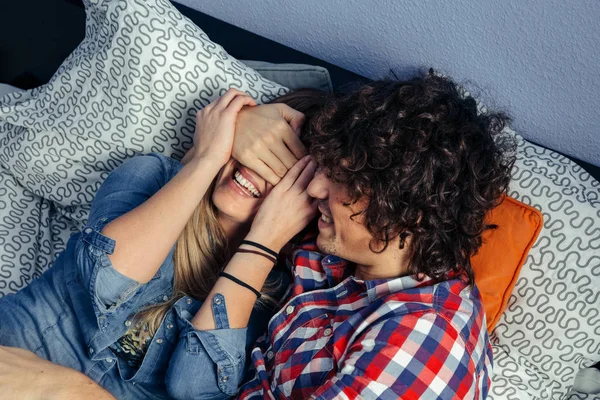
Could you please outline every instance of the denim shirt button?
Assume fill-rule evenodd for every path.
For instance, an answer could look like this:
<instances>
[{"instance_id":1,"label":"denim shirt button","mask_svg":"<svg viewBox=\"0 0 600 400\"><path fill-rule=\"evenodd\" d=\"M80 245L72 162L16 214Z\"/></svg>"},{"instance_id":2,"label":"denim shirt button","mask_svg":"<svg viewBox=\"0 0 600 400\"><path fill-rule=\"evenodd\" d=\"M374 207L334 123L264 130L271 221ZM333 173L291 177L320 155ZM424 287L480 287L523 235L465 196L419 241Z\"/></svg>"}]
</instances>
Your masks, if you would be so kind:
<instances>
[{"instance_id":1,"label":"denim shirt button","mask_svg":"<svg viewBox=\"0 0 600 400\"><path fill-rule=\"evenodd\" d=\"M222 376L220 380L224 383L228 381L228 377L229 376L225 375L223 376Z\"/></svg>"},{"instance_id":2,"label":"denim shirt button","mask_svg":"<svg viewBox=\"0 0 600 400\"><path fill-rule=\"evenodd\" d=\"M186 302L189 306L192 302L192 300L188 298L187 300L186 298Z\"/></svg>"},{"instance_id":3,"label":"denim shirt button","mask_svg":"<svg viewBox=\"0 0 600 400\"><path fill-rule=\"evenodd\" d=\"M129 327L132 324L130 320L126 320L125 322L125 326Z\"/></svg>"},{"instance_id":4,"label":"denim shirt button","mask_svg":"<svg viewBox=\"0 0 600 400\"><path fill-rule=\"evenodd\" d=\"M94 350L91 346L89 349L89 353L92 354L94 353Z\"/></svg>"},{"instance_id":5,"label":"denim shirt button","mask_svg":"<svg viewBox=\"0 0 600 400\"><path fill-rule=\"evenodd\" d=\"M165 295L165 297L164 295L162 299L164 300L162 301L166 301L170 298L169 297Z\"/></svg>"},{"instance_id":6,"label":"denim shirt button","mask_svg":"<svg viewBox=\"0 0 600 400\"><path fill-rule=\"evenodd\" d=\"M214 303L218 305L222 303L222 302L221 298L217 297L214 299Z\"/></svg>"},{"instance_id":7,"label":"denim shirt button","mask_svg":"<svg viewBox=\"0 0 600 400\"><path fill-rule=\"evenodd\" d=\"M166 325L167 329L171 329L175 326L171 323L169 323Z\"/></svg>"},{"instance_id":8,"label":"denim shirt button","mask_svg":"<svg viewBox=\"0 0 600 400\"><path fill-rule=\"evenodd\" d=\"M109 363L112 363L114 360L113 359L109 357L110 358L106 358L105 361Z\"/></svg>"},{"instance_id":9,"label":"denim shirt button","mask_svg":"<svg viewBox=\"0 0 600 400\"><path fill-rule=\"evenodd\" d=\"M162 345L163 340L160 338L156 340L156 343L160 345L161 343Z\"/></svg>"},{"instance_id":10,"label":"denim shirt button","mask_svg":"<svg viewBox=\"0 0 600 400\"><path fill-rule=\"evenodd\" d=\"M88 234L92 232L92 229L91 228L87 228L83 231Z\"/></svg>"}]
</instances>

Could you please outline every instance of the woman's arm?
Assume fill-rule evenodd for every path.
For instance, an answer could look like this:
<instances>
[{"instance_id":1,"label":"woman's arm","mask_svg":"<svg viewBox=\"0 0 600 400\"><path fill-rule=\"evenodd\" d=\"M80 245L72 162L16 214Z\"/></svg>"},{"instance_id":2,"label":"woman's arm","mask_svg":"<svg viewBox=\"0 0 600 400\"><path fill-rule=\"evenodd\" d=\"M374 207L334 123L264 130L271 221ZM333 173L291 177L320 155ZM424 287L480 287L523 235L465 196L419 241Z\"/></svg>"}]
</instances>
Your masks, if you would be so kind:
<instances>
[{"instance_id":1,"label":"woman's arm","mask_svg":"<svg viewBox=\"0 0 600 400\"><path fill-rule=\"evenodd\" d=\"M316 165L308 156L303 158L291 168L285 176L266 198L254 219L251 229L246 239L263 245L277 252L295 235L309 223L315 215L317 203L307 194L306 190L315 172ZM256 299L255 293L226 278L220 277L204 303L192 320L194 327L199 330L216 329L212 309L212 302L215 295L220 294L228 306L227 311L228 320L230 328L237 328L246 327ZM268 259L254 254L246 253L236 253L232 258L224 271L258 290L262 287L273 265Z\"/></svg>"},{"instance_id":2,"label":"woman's arm","mask_svg":"<svg viewBox=\"0 0 600 400\"><path fill-rule=\"evenodd\" d=\"M244 105L255 105L254 100L243 93L232 89L216 101L206 107L198 113L195 137L195 155L179 173L149 199L131 211L113 220L102 229L102 234L116 241L114 252L108 256L115 269L122 274L140 283L146 283L152 279L164 261L197 206L220 169L230 158L237 114Z\"/></svg>"},{"instance_id":3,"label":"woman's arm","mask_svg":"<svg viewBox=\"0 0 600 400\"><path fill-rule=\"evenodd\" d=\"M223 399L235 395L242 379L246 357L245 347L248 322L256 301L256 296L252 291L222 277L217 281L209 295L191 321L179 319L179 323L187 326L181 331L178 342L170 361L166 377L166 388L171 397L185 399ZM277 251L316 215L316 203L306 194L306 188L314 173L315 164L304 158L296 164L266 198L256 216L246 239L257 242ZM225 268L226 272L258 290L262 287L274 263L263 257L246 253L236 253Z\"/></svg>"}]
</instances>

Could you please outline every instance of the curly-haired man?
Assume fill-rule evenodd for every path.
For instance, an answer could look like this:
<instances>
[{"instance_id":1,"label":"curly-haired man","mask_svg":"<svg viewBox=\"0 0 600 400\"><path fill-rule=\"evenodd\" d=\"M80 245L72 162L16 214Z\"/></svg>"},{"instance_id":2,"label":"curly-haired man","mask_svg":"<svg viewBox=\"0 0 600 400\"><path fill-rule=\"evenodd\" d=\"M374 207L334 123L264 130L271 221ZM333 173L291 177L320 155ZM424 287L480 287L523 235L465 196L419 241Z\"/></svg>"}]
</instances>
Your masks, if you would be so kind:
<instances>
[{"instance_id":1,"label":"curly-haired man","mask_svg":"<svg viewBox=\"0 0 600 400\"><path fill-rule=\"evenodd\" d=\"M380 81L366 84L330 102L310 120L305 139L310 143L310 153L319 168L306 191L318 201L319 217L315 253L314 240L306 242L294 257L294 296L270 322L270 339L252 352L253 378L242 389L241 398L283 397L290 398L385 398L430 399L485 398L489 390L492 356L481 298L474 284L470 258L480 247L486 213L498 204L507 187L512 160L507 156L510 140L501 137L506 118L501 114L479 113L474 98L464 96L451 80L431 74L404 82Z\"/></svg>"}]
</instances>

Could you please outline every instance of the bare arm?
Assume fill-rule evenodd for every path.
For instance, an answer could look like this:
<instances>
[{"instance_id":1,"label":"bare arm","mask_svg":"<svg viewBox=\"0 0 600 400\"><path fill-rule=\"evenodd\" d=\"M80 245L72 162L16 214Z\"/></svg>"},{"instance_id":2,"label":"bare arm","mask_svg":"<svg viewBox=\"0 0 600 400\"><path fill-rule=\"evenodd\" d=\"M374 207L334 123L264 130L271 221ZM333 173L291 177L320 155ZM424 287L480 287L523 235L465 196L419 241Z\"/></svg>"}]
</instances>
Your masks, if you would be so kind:
<instances>
[{"instance_id":1,"label":"bare arm","mask_svg":"<svg viewBox=\"0 0 600 400\"><path fill-rule=\"evenodd\" d=\"M148 200L131 211L115 219L105 226L102 233L116 241L115 251L109 257L115 269L124 275L140 283L146 283L152 279L166 258L192 214L220 169L229 160L237 115L242 106L256 104L250 97L236 90L230 90L220 98L206 107L198 113L195 137L195 149L194 156L177 175Z\"/></svg>"},{"instance_id":2,"label":"bare arm","mask_svg":"<svg viewBox=\"0 0 600 400\"><path fill-rule=\"evenodd\" d=\"M92 398L96 400L114 400L114 397L91 379L77 371L54 364L37 356L33 353L24 349L0 346L0 386L2 390L2 399L29 399L33 400L40 399L48 400L57 399L63 400Z\"/></svg>"},{"instance_id":3,"label":"bare arm","mask_svg":"<svg viewBox=\"0 0 600 400\"><path fill-rule=\"evenodd\" d=\"M117 218L104 227L102 233L116 241L115 252L108 256L115 268L124 275L141 283L150 281L164 261L196 207L206 192L212 180L216 175L220 167L209 159L193 159L170 181L148 200L131 211Z\"/></svg>"},{"instance_id":4,"label":"bare arm","mask_svg":"<svg viewBox=\"0 0 600 400\"><path fill-rule=\"evenodd\" d=\"M307 194L306 189L314 174L317 165L306 156L293 166L279 183L266 198L253 221L252 227L246 239L264 245L277 252L296 234L307 225L316 213L316 202ZM230 328L239 328L247 326L249 318L257 297L249 290L228 279L221 277L217 281L205 302L193 318L192 323L197 330L204 330L215 329L215 325L211 306L213 297L218 293L225 297ZM224 271L243 281L258 290L262 287L273 265L269 260L257 255L245 253L236 253L232 258Z\"/></svg>"}]
</instances>

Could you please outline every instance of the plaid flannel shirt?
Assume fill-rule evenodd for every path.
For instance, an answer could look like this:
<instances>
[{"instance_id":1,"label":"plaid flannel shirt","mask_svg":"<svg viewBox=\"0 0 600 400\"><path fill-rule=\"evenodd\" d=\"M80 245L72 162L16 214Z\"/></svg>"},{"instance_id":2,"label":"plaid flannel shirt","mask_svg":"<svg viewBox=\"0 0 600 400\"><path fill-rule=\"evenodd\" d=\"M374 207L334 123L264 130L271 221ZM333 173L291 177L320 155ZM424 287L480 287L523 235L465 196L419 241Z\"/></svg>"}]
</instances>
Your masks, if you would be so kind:
<instances>
[{"instance_id":1,"label":"plaid flannel shirt","mask_svg":"<svg viewBox=\"0 0 600 400\"><path fill-rule=\"evenodd\" d=\"M419 281L410 276L386 280L362 281L351 277L352 266L340 258L318 254L314 239L293 252L291 265L294 281L289 300L270 321L268 332L252 351L250 368L246 382L239 391L239 399L265 398L278 399L353 399L357 398L374 399L485 399L489 390L492 361L492 351L487 332L483 307L477 287L471 288L459 279L437 282L431 279Z\"/></svg>"}]
</instances>

